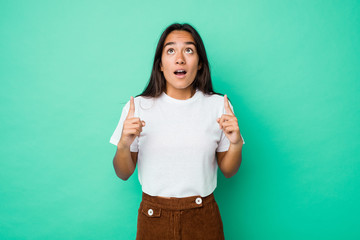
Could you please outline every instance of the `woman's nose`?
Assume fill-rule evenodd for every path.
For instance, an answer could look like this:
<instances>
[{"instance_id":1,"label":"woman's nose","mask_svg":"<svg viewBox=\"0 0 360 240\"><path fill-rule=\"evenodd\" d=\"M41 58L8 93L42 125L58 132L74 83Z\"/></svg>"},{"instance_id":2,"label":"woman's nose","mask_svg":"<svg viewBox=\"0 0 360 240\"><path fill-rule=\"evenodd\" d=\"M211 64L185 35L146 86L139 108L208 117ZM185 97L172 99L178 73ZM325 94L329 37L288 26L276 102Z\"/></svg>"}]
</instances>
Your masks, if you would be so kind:
<instances>
[{"instance_id":1,"label":"woman's nose","mask_svg":"<svg viewBox=\"0 0 360 240\"><path fill-rule=\"evenodd\" d=\"M180 58L175 62L178 64L184 64L186 62L182 59Z\"/></svg>"},{"instance_id":2,"label":"woman's nose","mask_svg":"<svg viewBox=\"0 0 360 240\"><path fill-rule=\"evenodd\" d=\"M177 58L176 63L177 64L184 64L185 62L183 57L181 53Z\"/></svg>"}]
</instances>

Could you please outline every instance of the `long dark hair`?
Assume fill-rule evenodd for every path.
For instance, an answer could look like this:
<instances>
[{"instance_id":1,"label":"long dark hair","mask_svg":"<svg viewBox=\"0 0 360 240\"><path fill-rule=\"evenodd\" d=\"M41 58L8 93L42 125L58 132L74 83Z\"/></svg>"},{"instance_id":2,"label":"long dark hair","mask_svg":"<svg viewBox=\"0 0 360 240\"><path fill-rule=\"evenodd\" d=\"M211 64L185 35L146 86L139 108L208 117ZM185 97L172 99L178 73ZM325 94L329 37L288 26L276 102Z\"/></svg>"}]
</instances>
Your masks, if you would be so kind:
<instances>
[{"instance_id":1,"label":"long dark hair","mask_svg":"<svg viewBox=\"0 0 360 240\"><path fill-rule=\"evenodd\" d=\"M164 42L169 33L175 30L183 30L189 32L195 40L196 47L199 57L199 65L201 62L202 66L198 71L196 76L192 84L192 90L195 90L197 88L204 93L209 95L216 94L223 96L224 95L220 93L214 92L211 79L209 64L206 53L204 44L198 32L190 25L186 23L183 24L175 23L167 27L162 34L158 42L155 54L152 70L149 82L145 89L141 94L136 96L153 97L157 97L166 90L166 81L162 71L160 69L160 65Z\"/></svg>"}]
</instances>

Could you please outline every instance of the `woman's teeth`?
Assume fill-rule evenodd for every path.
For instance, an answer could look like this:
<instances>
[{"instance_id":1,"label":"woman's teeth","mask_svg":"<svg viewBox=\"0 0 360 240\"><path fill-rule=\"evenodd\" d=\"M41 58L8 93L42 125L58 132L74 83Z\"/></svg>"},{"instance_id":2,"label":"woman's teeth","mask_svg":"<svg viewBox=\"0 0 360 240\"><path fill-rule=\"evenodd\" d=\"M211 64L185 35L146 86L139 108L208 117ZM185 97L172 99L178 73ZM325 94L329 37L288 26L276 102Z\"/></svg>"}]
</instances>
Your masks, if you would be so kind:
<instances>
[{"instance_id":1,"label":"woman's teeth","mask_svg":"<svg viewBox=\"0 0 360 240\"><path fill-rule=\"evenodd\" d=\"M178 77L176 78L182 79L186 77L186 71L182 70L179 71L179 70L175 71L174 74Z\"/></svg>"},{"instance_id":2,"label":"woman's teeth","mask_svg":"<svg viewBox=\"0 0 360 240\"><path fill-rule=\"evenodd\" d=\"M185 75L186 73L186 71L184 70L178 70L174 72L176 75Z\"/></svg>"}]
</instances>

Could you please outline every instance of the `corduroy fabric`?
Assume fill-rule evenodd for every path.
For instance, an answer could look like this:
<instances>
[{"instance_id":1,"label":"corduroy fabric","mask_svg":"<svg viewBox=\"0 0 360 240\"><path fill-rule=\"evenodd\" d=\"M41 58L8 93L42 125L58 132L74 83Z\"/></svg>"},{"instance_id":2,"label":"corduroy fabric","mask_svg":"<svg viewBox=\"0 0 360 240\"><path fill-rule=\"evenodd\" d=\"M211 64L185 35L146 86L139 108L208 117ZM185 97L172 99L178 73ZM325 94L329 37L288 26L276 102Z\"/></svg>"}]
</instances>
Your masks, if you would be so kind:
<instances>
[{"instance_id":1,"label":"corduroy fabric","mask_svg":"<svg viewBox=\"0 0 360 240\"><path fill-rule=\"evenodd\" d=\"M136 240L210 240L223 240L224 238L223 225L219 209L214 197L213 193L205 197L198 196L194 196L182 198L173 198L167 199L149 195L143 192L138 214L137 231Z\"/></svg>"}]
</instances>

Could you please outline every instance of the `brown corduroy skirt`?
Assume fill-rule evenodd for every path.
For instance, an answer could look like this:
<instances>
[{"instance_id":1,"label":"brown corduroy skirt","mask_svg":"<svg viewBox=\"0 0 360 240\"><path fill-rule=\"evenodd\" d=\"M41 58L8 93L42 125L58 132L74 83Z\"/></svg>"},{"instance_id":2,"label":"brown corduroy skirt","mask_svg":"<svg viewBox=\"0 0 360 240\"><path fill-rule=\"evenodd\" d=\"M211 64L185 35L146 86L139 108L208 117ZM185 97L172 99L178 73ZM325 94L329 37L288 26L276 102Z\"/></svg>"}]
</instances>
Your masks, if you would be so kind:
<instances>
[{"instance_id":1,"label":"brown corduroy skirt","mask_svg":"<svg viewBox=\"0 0 360 240\"><path fill-rule=\"evenodd\" d=\"M195 240L223 240L224 238L223 225L219 209L214 197L213 193L205 197L198 196L194 196L182 198L173 198L167 199L149 195L143 192L142 195L142 200L138 211L137 232L136 239L139 240Z\"/></svg>"}]
</instances>

